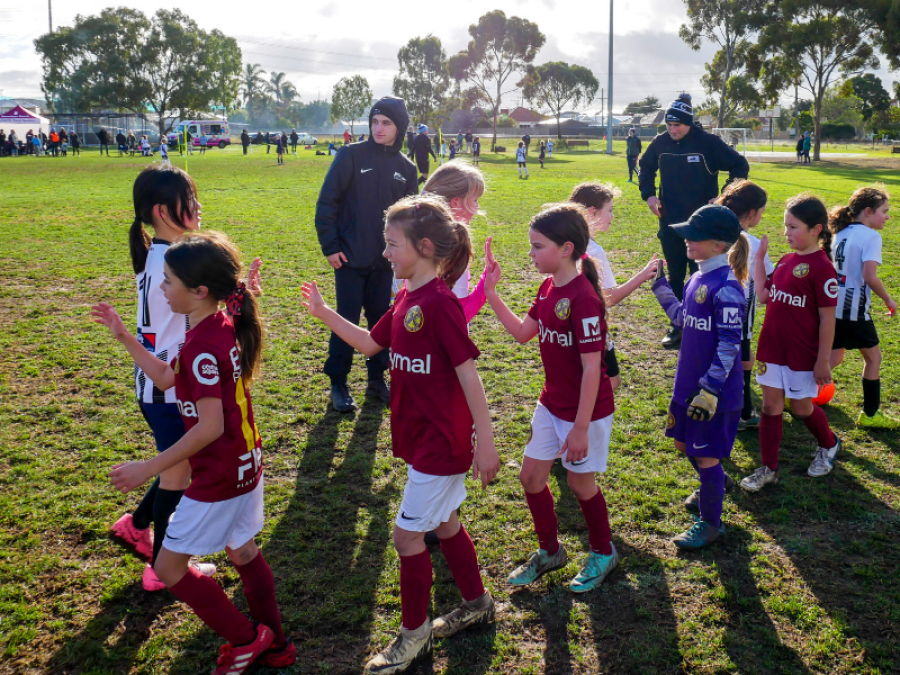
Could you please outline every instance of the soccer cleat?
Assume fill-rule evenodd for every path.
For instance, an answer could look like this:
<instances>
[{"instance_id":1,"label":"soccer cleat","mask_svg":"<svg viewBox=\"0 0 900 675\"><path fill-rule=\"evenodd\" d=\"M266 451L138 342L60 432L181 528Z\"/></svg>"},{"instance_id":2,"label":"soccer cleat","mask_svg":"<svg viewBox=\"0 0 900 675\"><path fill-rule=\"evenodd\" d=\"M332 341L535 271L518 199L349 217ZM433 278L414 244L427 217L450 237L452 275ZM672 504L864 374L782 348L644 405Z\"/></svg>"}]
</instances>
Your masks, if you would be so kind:
<instances>
[{"instance_id":1,"label":"soccer cleat","mask_svg":"<svg viewBox=\"0 0 900 675\"><path fill-rule=\"evenodd\" d=\"M618 555L614 546L611 542L611 555L603 555L590 551L585 566L570 583L570 589L576 593L588 592L598 587L618 564Z\"/></svg>"},{"instance_id":2,"label":"soccer cleat","mask_svg":"<svg viewBox=\"0 0 900 675\"><path fill-rule=\"evenodd\" d=\"M160 580L152 566L149 564L145 566L142 578L142 585L144 590L150 592L156 592L166 589L165 583ZM217 571L215 565L211 563L200 563L191 561L190 565L196 569L202 575L208 577L213 577Z\"/></svg>"},{"instance_id":3,"label":"soccer cleat","mask_svg":"<svg viewBox=\"0 0 900 675\"><path fill-rule=\"evenodd\" d=\"M371 674L388 675L406 670L418 659L427 656L432 652L433 642L431 624L427 621L423 626L413 631L402 628L393 641L382 651L366 663L364 672Z\"/></svg>"},{"instance_id":4,"label":"soccer cleat","mask_svg":"<svg viewBox=\"0 0 900 675\"><path fill-rule=\"evenodd\" d=\"M688 512L699 514L700 508L700 493L699 489L695 489L683 502L685 508ZM725 489L727 493L735 487L735 481L730 475L726 474L725 481Z\"/></svg>"},{"instance_id":5,"label":"soccer cleat","mask_svg":"<svg viewBox=\"0 0 900 675\"><path fill-rule=\"evenodd\" d=\"M546 573L562 568L567 564L568 560L565 548L560 542L558 551L552 557L544 549L539 549L530 556L528 562L518 567L509 575L507 582L512 585L519 586L530 584Z\"/></svg>"},{"instance_id":6,"label":"soccer cleat","mask_svg":"<svg viewBox=\"0 0 900 675\"><path fill-rule=\"evenodd\" d=\"M750 492L758 492L763 487L768 484L776 484L779 480L779 472L764 465L755 470L752 474L742 479L740 484L742 488Z\"/></svg>"},{"instance_id":7,"label":"soccer cleat","mask_svg":"<svg viewBox=\"0 0 900 675\"><path fill-rule=\"evenodd\" d=\"M254 641L244 646L235 647L228 643L220 647L220 655L217 662L217 668L211 675L241 675L258 659L268 650L274 639L274 634L266 625L256 624L256 637Z\"/></svg>"},{"instance_id":8,"label":"soccer cleat","mask_svg":"<svg viewBox=\"0 0 900 675\"><path fill-rule=\"evenodd\" d=\"M682 339L682 330L673 326L666 335L661 342L662 346L666 349L679 349Z\"/></svg>"},{"instance_id":9,"label":"soccer cleat","mask_svg":"<svg viewBox=\"0 0 900 675\"><path fill-rule=\"evenodd\" d=\"M827 475L833 469L836 456L842 446L841 440L835 434L836 444L831 448L818 447L814 460L810 465L807 472L810 477L819 477Z\"/></svg>"},{"instance_id":10,"label":"soccer cleat","mask_svg":"<svg viewBox=\"0 0 900 675\"><path fill-rule=\"evenodd\" d=\"M713 543L725 535L725 530L724 525L717 527L703 520L698 518L691 528L677 536L671 541L679 548L689 550L693 550L703 548Z\"/></svg>"},{"instance_id":11,"label":"soccer cleat","mask_svg":"<svg viewBox=\"0 0 900 675\"><path fill-rule=\"evenodd\" d=\"M828 404L834 396L836 392L836 387L832 382L824 385L819 386L817 396L812 399L813 404L817 406L823 406Z\"/></svg>"},{"instance_id":12,"label":"soccer cleat","mask_svg":"<svg viewBox=\"0 0 900 675\"><path fill-rule=\"evenodd\" d=\"M368 381L366 392L366 396L373 396L379 400L385 405L390 405L390 394L389 387L383 379L373 380Z\"/></svg>"},{"instance_id":13,"label":"soccer cleat","mask_svg":"<svg viewBox=\"0 0 900 675\"><path fill-rule=\"evenodd\" d=\"M111 528L112 533L135 548L136 552L148 559L152 558L153 550L153 539L150 527L140 530L133 525L133 515L129 513L122 516Z\"/></svg>"},{"instance_id":14,"label":"soccer cleat","mask_svg":"<svg viewBox=\"0 0 900 675\"><path fill-rule=\"evenodd\" d=\"M872 416L867 415L862 411L857 418L856 423L858 427L875 429L892 430L900 429L900 421L889 417L879 410Z\"/></svg>"},{"instance_id":15,"label":"soccer cleat","mask_svg":"<svg viewBox=\"0 0 900 675\"><path fill-rule=\"evenodd\" d=\"M480 624L491 623L495 617L495 605L490 593L486 591L481 597L471 602L463 602L450 612L436 619L431 626L433 636L439 638L449 637L466 628Z\"/></svg>"},{"instance_id":16,"label":"soccer cleat","mask_svg":"<svg viewBox=\"0 0 900 675\"><path fill-rule=\"evenodd\" d=\"M269 649L264 655L262 663L265 667L274 668L284 668L293 665L296 661L296 646L289 638L286 643L282 648L277 650L273 649Z\"/></svg>"},{"instance_id":17,"label":"soccer cleat","mask_svg":"<svg viewBox=\"0 0 900 675\"><path fill-rule=\"evenodd\" d=\"M357 407L355 402L348 389L347 384L333 384L330 395L333 406L337 412L346 413L354 411Z\"/></svg>"},{"instance_id":18,"label":"soccer cleat","mask_svg":"<svg viewBox=\"0 0 900 675\"><path fill-rule=\"evenodd\" d=\"M751 429L757 429L760 425L760 417L755 413L751 413L750 417L746 419L742 418L739 421L737 428L738 433Z\"/></svg>"}]
</instances>

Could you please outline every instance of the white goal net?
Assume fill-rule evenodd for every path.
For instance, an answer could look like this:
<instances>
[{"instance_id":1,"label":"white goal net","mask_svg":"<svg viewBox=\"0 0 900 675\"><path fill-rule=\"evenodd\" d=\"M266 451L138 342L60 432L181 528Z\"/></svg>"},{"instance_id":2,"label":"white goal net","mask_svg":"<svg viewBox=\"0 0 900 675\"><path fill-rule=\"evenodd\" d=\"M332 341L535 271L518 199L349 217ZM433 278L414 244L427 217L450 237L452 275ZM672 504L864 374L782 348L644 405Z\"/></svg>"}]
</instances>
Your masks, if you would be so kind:
<instances>
[{"instance_id":1,"label":"white goal net","mask_svg":"<svg viewBox=\"0 0 900 675\"><path fill-rule=\"evenodd\" d=\"M761 162L762 158L760 146L754 132L745 128L713 128L712 133L720 137L727 144L733 147L747 159Z\"/></svg>"}]
</instances>

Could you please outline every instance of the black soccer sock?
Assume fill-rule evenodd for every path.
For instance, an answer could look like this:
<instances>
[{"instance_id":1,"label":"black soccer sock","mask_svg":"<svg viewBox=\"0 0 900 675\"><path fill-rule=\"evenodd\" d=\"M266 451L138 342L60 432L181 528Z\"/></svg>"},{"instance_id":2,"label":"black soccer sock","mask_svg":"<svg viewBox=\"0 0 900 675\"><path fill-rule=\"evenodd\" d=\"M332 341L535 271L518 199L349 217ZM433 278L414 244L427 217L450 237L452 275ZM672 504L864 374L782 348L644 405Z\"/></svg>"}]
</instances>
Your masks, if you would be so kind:
<instances>
[{"instance_id":1,"label":"black soccer sock","mask_svg":"<svg viewBox=\"0 0 900 675\"><path fill-rule=\"evenodd\" d=\"M862 380L864 401L863 409L867 416L872 416L880 409L880 379L870 380L863 378Z\"/></svg>"},{"instance_id":2,"label":"black soccer sock","mask_svg":"<svg viewBox=\"0 0 900 675\"><path fill-rule=\"evenodd\" d=\"M132 516L135 528L142 530L150 526L153 520L153 507L160 481L159 477L157 477L145 494Z\"/></svg>"},{"instance_id":3,"label":"black soccer sock","mask_svg":"<svg viewBox=\"0 0 900 675\"><path fill-rule=\"evenodd\" d=\"M154 540L152 564L154 564L161 548L165 537L170 518L175 511L185 491L174 491L158 488L153 510L154 534Z\"/></svg>"},{"instance_id":4,"label":"black soccer sock","mask_svg":"<svg viewBox=\"0 0 900 675\"><path fill-rule=\"evenodd\" d=\"M752 370L743 370L743 390L744 404L741 413L741 418L745 420L749 419L753 413L751 390L751 380Z\"/></svg>"}]
</instances>

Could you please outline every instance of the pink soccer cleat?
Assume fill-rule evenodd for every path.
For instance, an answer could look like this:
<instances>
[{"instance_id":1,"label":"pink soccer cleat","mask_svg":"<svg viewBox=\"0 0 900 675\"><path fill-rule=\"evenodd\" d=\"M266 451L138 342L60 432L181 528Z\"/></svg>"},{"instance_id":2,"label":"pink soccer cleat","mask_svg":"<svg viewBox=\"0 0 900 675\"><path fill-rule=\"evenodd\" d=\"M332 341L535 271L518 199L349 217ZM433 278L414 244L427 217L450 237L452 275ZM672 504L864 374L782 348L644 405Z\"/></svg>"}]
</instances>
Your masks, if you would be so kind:
<instances>
[{"instance_id":1,"label":"pink soccer cleat","mask_svg":"<svg viewBox=\"0 0 900 675\"><path fill-rule=\"evenodd\" d=\"M138 529L134 526L132 514L128 513L120 518L111 528L112 533L136 549L137 553L148 559L152 558L153 550L153 540L151 530L149 527L143 530Z\"/></svg>"},{"instance_id":2,"label":"pink soccer cleat","mask_svg":"<svg viewBox=\"0 0 900 675\"><path fill-rule=\"evenodd\" d=\"M216 669L211 675L240 675L244 672L269 649L274 639L272 630L259 623L256 627L257 634L255 640L246 646L235 647L228 643L220 647L220 653Z\"/></svg>"}]
</instances>

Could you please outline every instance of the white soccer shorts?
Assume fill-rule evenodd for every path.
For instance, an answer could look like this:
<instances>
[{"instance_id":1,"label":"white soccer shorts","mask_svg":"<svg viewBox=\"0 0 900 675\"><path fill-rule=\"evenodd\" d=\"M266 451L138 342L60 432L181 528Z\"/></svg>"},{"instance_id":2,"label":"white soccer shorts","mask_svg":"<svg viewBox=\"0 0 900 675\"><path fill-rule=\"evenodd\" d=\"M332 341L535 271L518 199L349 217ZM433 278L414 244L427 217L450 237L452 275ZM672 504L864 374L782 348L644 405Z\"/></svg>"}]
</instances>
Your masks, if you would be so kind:
<instances>
[{"instance_id":1,"label":"white soccer shorts","mask_svg":"<svg viewBox=\"0 0 900 675\"><path fill-rule=\"evenodd\" d=\"M525 449L525 456L538 460L553 460L560 457L560 451L574 425L555 416L542 404L538 403L531 422L531 435ZM569 462L566 454L561 457L563 466L568 470L577 473L602 473L606 471L613 416L608 416L591 422L588 431L588 441L589 447L587 457L577 463Z\"/></svg>"},{"instance_id":2,"label":"white soccer shorts","mask_svg":"<svg viewBox=\"0 0 900 675\"><path fill-rule=\"evenodd\" d=\"M447 476L436 476L422 473L409 466L408 477L399 511L395 520L397 527L407 531L428 533L450 519L452 515L460 506L467 495L465 484L465 473Z\"/></svg>"},{"instance_id":3,"label":"white soccer shorts","mask_svg":"<svg viewBox=\"0 0 900 675\"><path fill-rule=\"evenodd\" d=\"M757 361L757 381L759 385L784 390L786 398L797 400L816 397L818 393L818 387L812 371L794 371L786 366L765 363Z\"/></svg>"}]
</instances>

